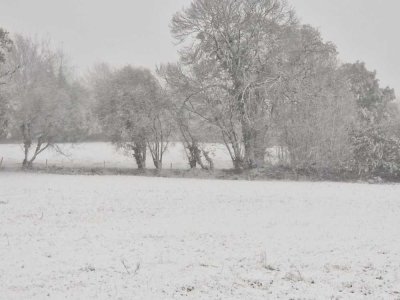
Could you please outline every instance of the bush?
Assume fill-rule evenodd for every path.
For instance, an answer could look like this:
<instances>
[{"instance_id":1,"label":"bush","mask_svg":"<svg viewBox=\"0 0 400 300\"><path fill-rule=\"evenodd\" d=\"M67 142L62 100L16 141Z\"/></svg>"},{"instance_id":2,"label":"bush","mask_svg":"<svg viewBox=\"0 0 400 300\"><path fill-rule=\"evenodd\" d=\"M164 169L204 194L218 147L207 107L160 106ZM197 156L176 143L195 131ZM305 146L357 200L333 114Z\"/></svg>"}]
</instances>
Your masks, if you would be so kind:
<instances>
[{"instance_id":1,"label":"bush","mask_svg":"<svg viewBox=\"0 0 400 300\"><path fill-rule=\"evenodd\" d=\"M369 128L357 131L352 133L351 138L353 149L353 160L352 162L354 170L364 177L369 177L378 176L387 179L400 179L400 139L382 128L378 127L369 127Z\"/></svg>"}]
</instances>

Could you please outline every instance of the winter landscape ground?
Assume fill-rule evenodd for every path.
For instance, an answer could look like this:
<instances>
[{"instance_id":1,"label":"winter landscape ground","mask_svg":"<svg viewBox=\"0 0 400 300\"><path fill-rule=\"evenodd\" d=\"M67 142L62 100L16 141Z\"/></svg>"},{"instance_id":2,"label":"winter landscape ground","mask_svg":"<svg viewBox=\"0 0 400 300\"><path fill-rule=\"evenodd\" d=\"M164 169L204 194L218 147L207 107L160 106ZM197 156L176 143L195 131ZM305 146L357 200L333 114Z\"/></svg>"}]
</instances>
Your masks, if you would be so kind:
<instances>
[{"instance_id":1,"label":"winter landscape ground","mask_svg":"<svg viewBox=\"0 0 400 300\"><path fill-rule=\"evenodd\" d=\"M78 167L93 168L100 167L125 169L130 168L137 168L135 161L131 154L127 153L108 142L84 142L86 143L66 144L59 144L59 148L61 153L53 149L49 149L41 154L35 161L36 166L43 167L47 162L49 166L80 168ZM164 169L188 169L189 166L183 145L178 142L172 142L165 153L163 160L163 165ZM20 168L23 160L23 148L21 144L0 144L0 162L3 158L2 166L5 168ZM227 150L223 144L215 143L209 143L202 146L209 151L209 155L213 159L216 169L230 169L234 166ZM275 147L267 150L266 161L273 162L277 156ZM146 164L148 169L155 169L150 154L148 152Z\"/></svg>"},{"instance_id":2,"label":"winter landscape ground","mask_svg":"<svg viewBox=\"0 0 400 300\"><path fill-rule=\"evenodd\" d=\"M50 149L42 153L35 162L36 165L43 166L47 160L49 165L55 166L86 167L102 167L104 166L114 168L136 168L136 164L134 159L131 155L127 155L123 150L118 150L115 146L110 143L102 142L91 142L93 143L60 144L60 148L63 154ZM163 161L164 168L171 168L171 164L174 169L188 169L188 164L182 143L171 143L165 154ZM3 158L3 166L10 167L20 166L23 159L23 149L21 144L0 144L0 159ZM232 168L232 163L226 148L221 144L207 144L207 148L210 152L210 156L214 159L216 168ZM154 168L150 153L148 155L146 164L148 168Z\"/></svg>"},{"instance_id":3,"label":"winter landscape ground","mask_svg":"<svg viewBox=\"0 0 400 300\"><path fill-rule=\"evenodd\" d=\"M400 299L400 185L320 183L220 181L112 176L73 176L0 172L0 299L224 299Z\"/></svg>"}]
</instances>

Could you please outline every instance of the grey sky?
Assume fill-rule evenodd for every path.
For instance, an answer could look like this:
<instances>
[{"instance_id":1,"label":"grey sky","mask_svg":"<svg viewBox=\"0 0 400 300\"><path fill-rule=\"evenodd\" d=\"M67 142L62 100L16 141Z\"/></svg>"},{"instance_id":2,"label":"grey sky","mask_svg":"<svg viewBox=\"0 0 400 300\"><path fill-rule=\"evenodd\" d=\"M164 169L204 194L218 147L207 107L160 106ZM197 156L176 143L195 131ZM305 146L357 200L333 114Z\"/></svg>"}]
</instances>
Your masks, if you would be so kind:
<instances>
[{"instance_id":1,"label":"grey sky","mask_svg":"<svg viewBox=\"0 0 400 300\"><path fill-rule=\"evenodd\" d=\"M76 69L83 72L95 63L104 61L116 65L130 64L152 68L162 62L172 61L176 59L176 51L169 33L169 23L173 13L188 4L191 0L29 0L0 0L0 26L14 32L49 37L66 52ZM398 14L400 7L400 0L382 0L378 2L370 0L292 0L291 4L295 7L302 22L314 25L320 29L325 39L335 41L343 61L364 60L370 69L376 69L383 84L393 86L400 93L400 43L398 32L400 21Z\"/></svg>"}]
</instances>

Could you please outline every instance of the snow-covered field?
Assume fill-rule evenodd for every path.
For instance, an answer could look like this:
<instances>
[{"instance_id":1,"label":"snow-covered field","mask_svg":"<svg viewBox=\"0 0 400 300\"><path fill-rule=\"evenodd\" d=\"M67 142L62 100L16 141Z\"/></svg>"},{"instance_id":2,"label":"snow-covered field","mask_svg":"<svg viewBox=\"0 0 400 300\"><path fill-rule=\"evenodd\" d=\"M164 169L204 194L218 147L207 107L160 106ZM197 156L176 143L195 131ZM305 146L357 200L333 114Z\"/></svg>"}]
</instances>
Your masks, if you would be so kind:
<instances>
[{"instance_id":1,"label":"snow-covered field","mask_svg":"<svg viewBox=\"0 0 400 300\"><path fill-rule=\"evenodd\" d=\"M136 168L136 164L134 158L123 151L118 149L110 143L102 142L94 142L92 143L68 144L59 145L64 155L50 149L40 154L35 162L38 165L45 165L47 160L48 165L53 166L86 167L128 168ZM164 168L185 169L189 168L183 144L179 143L171 143L165 154L163 161ZM17 144L0 144L0 161L3 157L3 166L13 167L20 166L23 159L23 150L21 145ZM233 167L232 162L228 152L224 145L220 144L206 144L205 147L214 161L216 169L228 169ZM277 149L272 148L266 153L271 153L265 158L273 160ZM148 153L147 160L147 168L154 168L150 153Z\"/></svg>"},{"instance_id":2,"label":"snow-covered field","mask_svg":"<svg viewBox=\"0 0 400 300\"><path fill-rule=\"evenodd\" d=\"M44 152L38 157L35 163L39 165L45 164L47 159L48 165L79 167L105 167L118 168L136 168L136 164L134 158L128 155L123 151L118 149L110 143L102 142L95 142L91 143L69 144L59 145L65 156L51 149ZM166 153L163 162L165 168L184 169L188 168L188 165L183 145L179 143L172 143ZM15 144L0 144L0 160L3 156L3 166L19 166L23 159L23 150L21 145ZM217 168L232 168L232 163L230 159L229 154L223 145L219 144L207 144L207 148L214 160ZM153 168L150 152L148 153L147 164L148 168Z\"/></svg>"},{"instance_id":3,"label":"snow-covered field","mask_svg":"<svg viewBox=\"0 0 400 300\"><path fill-rule=\"evenodd\" d=\"M400 186L355 184L219 181L112 176L71 176L31 174L4 172L0 174L0 299L177 299L186 297L196 299L400 299Z\"/></svg>"}]
</instances>

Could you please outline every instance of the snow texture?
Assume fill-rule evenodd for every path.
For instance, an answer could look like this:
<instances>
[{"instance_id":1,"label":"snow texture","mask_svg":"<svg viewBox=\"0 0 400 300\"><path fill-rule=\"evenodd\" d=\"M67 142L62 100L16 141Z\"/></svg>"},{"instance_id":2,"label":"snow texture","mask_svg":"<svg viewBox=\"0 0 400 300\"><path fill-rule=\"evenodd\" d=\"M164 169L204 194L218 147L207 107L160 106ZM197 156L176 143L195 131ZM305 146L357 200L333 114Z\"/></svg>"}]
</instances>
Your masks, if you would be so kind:
<instances>
[{"instance_id":1,"label":"snow texture","mask_svg":"<svg viewBox=\"0 0 400 300\"><path fill-rule=\"evenodd\" d=\"M5 172L0 175L0 299L295 299L400 299L400 185L219 181L112 176L73 176L29 174Z\"/></svg>"},{"instance_id":2,"label":"snow texture","mask_svg":"<svg viewBox=\"0 0 400 300\"><path fill-rule=\"evenodd\" d=\"M136 164L134 158L130 154L118 149L110 143L102 142L94 142L92 143L68 144L61 144L60 147L64 155L50 149L40 154L35 162L36 165L44 165L47 161L49 166L91 167L126 168L136 168ZM163 168L188 169L189 167L184 148L182 144L177 142L170 144L163 160ZM16 144L0 144L0 159L4 158L3 166L12 167L16 167L21 165L23 158L23 150L22 145ZM208 151L215 164L216 168L222 169L226 168L229 169L233 167L231 159L227 150L224 145L215 143L216 144L204 144L204 148ZM277 149L272 148L268 150L267 159L273 160L276 155ZM154 168L150 153L147 154L147 168Z\"/></svg>"}]
</instances>

